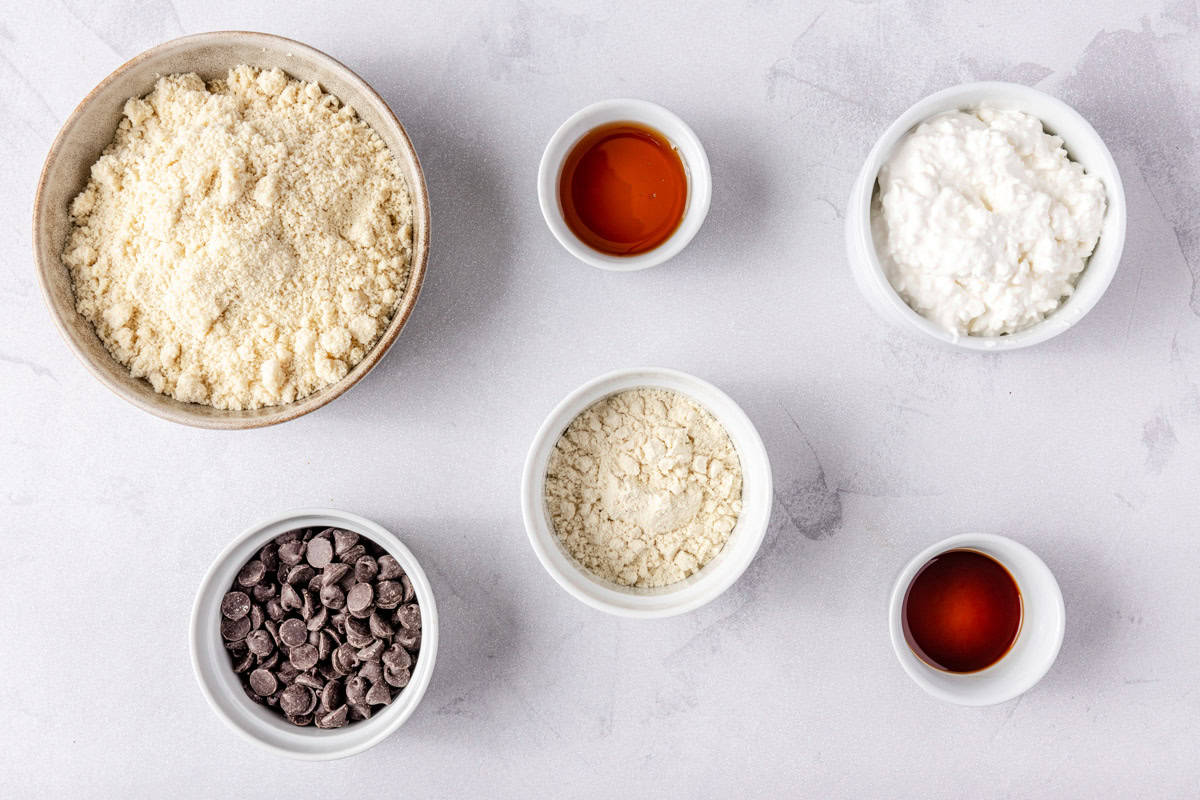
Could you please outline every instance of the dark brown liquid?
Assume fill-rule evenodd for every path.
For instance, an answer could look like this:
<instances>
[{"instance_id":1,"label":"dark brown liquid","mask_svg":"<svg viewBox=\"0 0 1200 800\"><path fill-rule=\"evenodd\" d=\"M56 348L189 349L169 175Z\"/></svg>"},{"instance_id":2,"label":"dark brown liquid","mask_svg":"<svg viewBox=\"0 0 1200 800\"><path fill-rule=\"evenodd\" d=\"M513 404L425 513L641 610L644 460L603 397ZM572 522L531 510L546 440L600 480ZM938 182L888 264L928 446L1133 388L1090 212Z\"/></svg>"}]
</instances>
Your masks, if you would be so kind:
<instances>
[{"instance_id":1,"label":"dark brown liquid","mask_svg":"<svg viewBox=\"0 0 1200 800\"><path fill-rule=\"evenodd\" d=\"M1022 622L1022 601L1018 586L1006 568L993 558L975 550L950 550L935 557L922 567L914 577L905 595L902 616L904 632L909 645L920 658L938 669L960 673L982 670L996 663L1009 651L1016 639Z\"/></svg>"},{"instance_id":2,"label":"dark brown liquid","mask_svg":"<svg viewBox=\"0 0 1200 800\"><path fill-rule=\"evenodd\" d=\"M676 231L686 211L688 183L685 169L679 154L661 133L648 127L629 122L618 122L594 128L575 144L565 160L559 183L559 197L567 225L578 238L593 249L610 255L625 256L640 254L659 246Z\"/></svg>"}]
</instances>

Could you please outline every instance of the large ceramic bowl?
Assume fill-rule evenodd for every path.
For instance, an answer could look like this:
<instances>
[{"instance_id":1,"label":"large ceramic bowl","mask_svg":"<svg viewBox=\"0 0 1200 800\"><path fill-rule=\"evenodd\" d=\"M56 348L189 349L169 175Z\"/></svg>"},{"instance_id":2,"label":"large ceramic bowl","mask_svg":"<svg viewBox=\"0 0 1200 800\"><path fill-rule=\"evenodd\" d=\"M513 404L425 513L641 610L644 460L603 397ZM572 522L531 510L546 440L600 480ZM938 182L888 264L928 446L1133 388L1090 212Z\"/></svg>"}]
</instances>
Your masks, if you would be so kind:
<instances>
[{"instance_id":1,"label":"large ceramic bowl","mask_svg":"<svg viewBox=\"0 0 1200 800\"><path fill-rule=\"evenodd\" d=\"M414 308L425 272L429 249L430 213L428 194L419 161L406 132L382 98L359 76L331 57L302 43L263 33L227 31L190 35L161 44L130 60L104 79L70 115L49 151L38 186L33 219L34 254L41 286L54 320L72 349L88 368L109 389L141 409L171 421L206 428L239 429L259 427L293 419L329 403L359 381L379 362L400 332ZM413 196L413 246L410 278L390 323L369 352L342 379L290 404L247 411L219 410L206 405L185 403L155 392L147 381L132 377L126 368L112 358L88 321L77 312L70 276L60 257L72 226L68 211L69 203L86 185L90 168L114 137L126 98L147 95L161 75L194 72L206 80L225 76L229 69L241 64L281 68L294 78L315 82L355 110L389 147Z\"/></svg>"}]
</instances>

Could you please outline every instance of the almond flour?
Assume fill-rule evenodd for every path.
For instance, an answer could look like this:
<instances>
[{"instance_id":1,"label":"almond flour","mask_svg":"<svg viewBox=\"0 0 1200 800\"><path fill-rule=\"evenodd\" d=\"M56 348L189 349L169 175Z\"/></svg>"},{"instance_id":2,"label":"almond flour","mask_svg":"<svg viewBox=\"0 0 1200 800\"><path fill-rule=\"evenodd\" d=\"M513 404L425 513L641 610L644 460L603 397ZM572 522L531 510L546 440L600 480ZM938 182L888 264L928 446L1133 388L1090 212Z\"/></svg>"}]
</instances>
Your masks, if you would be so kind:
<instances>
[{"instance_id":1,"label":"almond flour","mask_svg":"<svg viewBox=\"0 0 1200 800\"><path fill-rule=\"evenodd\" d=\"M551 453L546 476L545 503L557 535L572 558L599 577L624 586L659 587L682 580L700 569L722 550L741 512L742 468L730 436L713 415L686 396L666 390L641 388L620 392L589 407L570 424Z\"/></svg>"},{"instance_id":2,"label":"almond flour","mask_svg":"<svg viewBox=\"0 0 1200 800\"><path fill-rule=\"evenodd\" d=\"M408 188L385 142L348 107L313 84L293 80L281 71L240 66L208 85L195 74L163 76L148 96L128 100L115 139L91 169L91 180L70 206L74 226L63 256L72 277L78 311L89 320L112 356L158 391L185 402L205 403L221 409L249 409L291 402L340 379L367 353L389 323L410 276L412 204Z\"/></svg>"}]
</instances>

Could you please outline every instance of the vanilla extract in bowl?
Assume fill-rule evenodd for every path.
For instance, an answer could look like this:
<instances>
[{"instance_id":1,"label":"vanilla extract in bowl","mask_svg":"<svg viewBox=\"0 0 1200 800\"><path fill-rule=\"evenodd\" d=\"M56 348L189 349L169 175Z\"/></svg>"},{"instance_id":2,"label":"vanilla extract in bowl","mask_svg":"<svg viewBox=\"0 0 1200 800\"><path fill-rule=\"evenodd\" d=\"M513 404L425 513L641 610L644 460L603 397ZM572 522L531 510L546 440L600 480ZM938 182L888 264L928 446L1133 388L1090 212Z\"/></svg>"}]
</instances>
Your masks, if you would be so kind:
<instances>
[{"instance_id":1,"label":"vanilla extract in bowl","mask_svg":"<svg viewBox=\"0 0 1200 800\"><path fill-rule=\"evenodd\" d=\"M939 554L926 563L914 576L904 597L902 615L903 632L908 645L920 659L937 669L954 673L971 673L990 668L1008 654L1020 633L1023 611L1021 592L1010 571L997 560L977 550L954 549Z\"/></svg>"}]
</instances>

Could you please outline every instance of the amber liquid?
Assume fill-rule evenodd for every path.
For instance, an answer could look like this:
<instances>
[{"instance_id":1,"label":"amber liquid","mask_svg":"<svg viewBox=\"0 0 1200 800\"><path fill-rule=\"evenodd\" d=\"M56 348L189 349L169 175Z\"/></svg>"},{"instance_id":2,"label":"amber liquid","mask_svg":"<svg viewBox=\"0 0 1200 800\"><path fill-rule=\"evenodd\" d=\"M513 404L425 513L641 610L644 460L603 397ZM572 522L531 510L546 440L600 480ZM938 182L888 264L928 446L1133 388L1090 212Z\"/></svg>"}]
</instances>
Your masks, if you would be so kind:
<instances>
[{"instance_id":1,"label":"amber liquid","mask_svg":"<svg viewBox=\"0 0 1200 800\"><path fill-rule=\"evenodd\" d=\"M909 645L920 658L936 668L955 673L975 672L990 667L1006 655L1017 638L1022 622L1022 601L1018 586L1006 568L993 558L975 550L951 550L934 557L918 571L906 593L902 615L904 633Z\"/></svg>"},{"instance_id":2,"label":"amber liquid","mask_svg":"<svg viewBox=\"0 0 1200 800\"><path fill-rule=\"evenodd\" d=\"M565 160L559 183L559 198L567 226L585 244L602 253L618 256L632 256L649 251L666 241L678 228L686 209L688 186L686 171L678 152L659 131L632 122L618 122L594 128L576 143Z\"/></svg>"}]
</instances>

